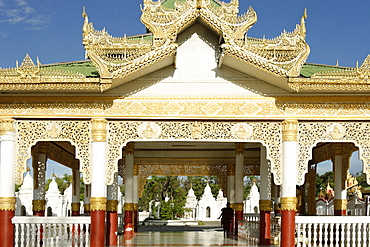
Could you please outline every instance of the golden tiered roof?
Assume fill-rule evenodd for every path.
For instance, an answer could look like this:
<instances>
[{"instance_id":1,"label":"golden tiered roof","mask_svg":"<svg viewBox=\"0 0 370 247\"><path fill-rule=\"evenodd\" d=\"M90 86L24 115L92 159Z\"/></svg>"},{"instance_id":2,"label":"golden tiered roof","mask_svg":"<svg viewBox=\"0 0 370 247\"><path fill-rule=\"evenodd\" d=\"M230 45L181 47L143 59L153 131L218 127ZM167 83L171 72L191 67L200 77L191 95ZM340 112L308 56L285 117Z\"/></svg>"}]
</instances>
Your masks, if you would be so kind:
<instances>
[{"instance_id":1,"label":"golden tiered roof","mask_svg":"<svg viewBox=\"0 0 370 247\"><path fill-rule=\"evenodd\" d=\"M250 39L246 38L247 31L257 22L257 15L251 6L244 15L239 15L239 0L233 0L227 3L210 0L178 0L173 3L173 8L168 8L168 1L160 1L144 0L141 19L151 33L141 36L116 38L108 34L105 30L97 31L88 20L87 13L82 13L85 19L83 27L83 43L88 55L97 67L102 78L122 78L175 53L178 46L176 42L178 34L198 19L207 24L224 39L220 47L224 55L229 55L277 76L297 76L310 51L309 47L305 40L306 35L305 26L306 12L302 17L301 22L293 32L283 32L279 37L272 39Z\"/></svg>"}]
</instances>

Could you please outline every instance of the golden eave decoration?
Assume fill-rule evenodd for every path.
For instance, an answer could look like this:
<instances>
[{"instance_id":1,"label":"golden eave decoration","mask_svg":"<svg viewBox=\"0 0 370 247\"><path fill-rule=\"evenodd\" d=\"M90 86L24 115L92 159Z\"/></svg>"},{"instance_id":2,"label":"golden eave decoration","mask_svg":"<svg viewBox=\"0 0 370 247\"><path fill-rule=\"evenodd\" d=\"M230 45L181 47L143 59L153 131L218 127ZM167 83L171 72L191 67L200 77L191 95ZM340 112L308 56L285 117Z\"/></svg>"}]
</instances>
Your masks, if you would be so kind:
<instances>
[{"instance_id":1,"label":"golden eave decoration","mask_svg":"<svg viewBox=\"0 0 370 247\"><path fill-rule=\"evenodd\" d=\"M63 70L61 70L47 66L42 66L38 58L36 65L32 60L27 53L20 66L17 60L16 67L12 68L0 69L0 90L5 91L34 90L66 90L71 91L78 90L103 91L110 87L111 82L97 78L88 78L81 73Z\"/></svg>"},{"instance_id":2,"label":"golden eave decoration","mask_svg":"<svg viewBox=\"0 0 370 247\"><path fill-rule=\"evenodd\" d=\"M346 68L338 70L325 71L317 73L311 76L311 78L289 78L288 83L290 87L298 92L300 90L335 90L342 91L346 90L361 91L370 90L370 56L369 54L359 68L357 63L355 68Z\"/></svg>"},{"instance_id":3,"label":"golden eave decoration","mask_svg":"<svg viewBox=\"0 0 370 247\"><path fill-rule=\"evenodd\" d=\"M251 6L245 14L239 16L239 0L232 0L228 3L212 0L176 0L173 9L169 9L162 5L163 1L144 0L142 11L141 21L151 33L140 36L122 37L112 37L105 29L98 31L94 29L93 24L89 22L87 14L83 12L84 21L83 28L83 44L88 55L98 69L101 78L123 78L158 61L175 54L178 46L176 42L178 34L198 19L206 23L224 39L220 47L223 55L228 55L267 72L279 77L298 76L301 68L311 51L305 40L306 35L305 20L307 16L305 11L300 23L293 32L283 32L279 37L272 39L251 39L246 37L247 31L257 22L257 15Z\"/></svg>"}]
</instances>

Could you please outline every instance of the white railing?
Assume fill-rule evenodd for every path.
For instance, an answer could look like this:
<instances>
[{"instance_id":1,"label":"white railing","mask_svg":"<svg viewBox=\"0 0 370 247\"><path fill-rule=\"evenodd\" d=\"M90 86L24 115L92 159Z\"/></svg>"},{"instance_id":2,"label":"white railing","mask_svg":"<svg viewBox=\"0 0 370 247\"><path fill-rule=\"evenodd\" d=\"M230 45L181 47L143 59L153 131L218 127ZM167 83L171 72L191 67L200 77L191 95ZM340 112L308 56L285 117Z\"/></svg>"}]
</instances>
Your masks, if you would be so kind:
<instances>
[{"instance_id":1,"label":"white railing","mask_svg":"<svg viewBox=\"0 0 370 247\"><path fill-rule=\"evenodd\" d=\"M15 247L48 246L73 246L88 247L90 238L89 229L91 221L91 217L50 217L28 216L16 216L11 220L15 227Z\"/></svg>"},{"instance_id":2,"label":"white railing","mask_svg":"<svg viewBox=\"0 0 370 247\"><path fill-rule=\"evenodd\" d=\"M259 233L260 215L258 214L244 214L244 220L240 220L238 223L238 236L243 238L253 243L258 243L259 241Z\"/></svg>"},{"instance_id":3,"label":"white railing","mask_svg":"<svg viewBox=\"0 0 370 247\"><path fill-rule=\"evenodd\" d=\"M295 220L296 222L296 246L326 246L330 247L338 246L355 247L370 246L370 217L348 216L296 216Z\"/></svg>"}]
</instances>

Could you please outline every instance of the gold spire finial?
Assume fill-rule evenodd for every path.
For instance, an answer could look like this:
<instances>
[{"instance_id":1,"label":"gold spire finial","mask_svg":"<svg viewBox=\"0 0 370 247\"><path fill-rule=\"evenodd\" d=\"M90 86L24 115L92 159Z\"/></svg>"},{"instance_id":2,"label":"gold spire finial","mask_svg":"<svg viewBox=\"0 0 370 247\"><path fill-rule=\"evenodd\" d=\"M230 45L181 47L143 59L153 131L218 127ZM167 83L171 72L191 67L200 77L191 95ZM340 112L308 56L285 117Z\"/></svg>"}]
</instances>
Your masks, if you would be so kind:
<instances>
[{"instance_id":1,"label":"gold spire finial","mask_svg":"<svg viewBox=\"0 0 370 247\"><path fill-rule=\"evenodd\" d=\"M305 8L304 11L303 16L301 18L301 24L300 35L304 40L306 37L306 33L305 18L306 20L308 16L307 13L307 8Z\"/></svg>"}]
</instances>

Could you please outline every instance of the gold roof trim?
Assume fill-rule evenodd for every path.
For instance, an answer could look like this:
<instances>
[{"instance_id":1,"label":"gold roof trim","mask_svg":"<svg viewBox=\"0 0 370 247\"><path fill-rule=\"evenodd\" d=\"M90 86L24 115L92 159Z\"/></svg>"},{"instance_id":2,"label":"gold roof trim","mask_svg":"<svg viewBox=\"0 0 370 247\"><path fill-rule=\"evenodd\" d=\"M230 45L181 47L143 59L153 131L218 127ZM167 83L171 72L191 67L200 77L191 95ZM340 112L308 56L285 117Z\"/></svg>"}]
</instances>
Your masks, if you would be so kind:
<instances>
[{"instance_id":1,"label":"gold roof trim","mask_svg":"<svg viewBox=\"0 0 370 247\"><path fill-rule=\"evenodd\" d=\"M144 0L144 6L142 12L141 20L151 33L142 36L122 37L113 37L107 33L105 29L98 31L94 29L93 24L89 22L87 14L83 11L84 22L82 30L83 34L83 44L87 54L99 71L101 78L122 78L134 73L143 68L174 54L177 48L176 40L179 33L199 18L209 25L223 38L224 42L221 47L224 53L241 60L258 68L278 76L298 76L301 68L311 51L305 40L306 36L305 20L308 16L305 11L300 24L296 25L296 29L291 33L284 31L279 37L272 39L246 39L246 33L257 22L257 15L251 6L245 14L239 16L239 0L232 0L228 3L220 2L220 5L216 5L210 0L196 0L176 1L173 9L168 9L162 5L162 1Z\"/></svg>"},{"instance_id":2,"label":"gold roof trim","mask_svg":"<svg viewBox=\"0 0 370 247\"><path fill-rule=\"evenodd\" d=\"M71 71L57 69L52 67L42 66L37 57L37 64L34 63L27 53L20 66L16 60L16 67L12 68L0 69L0 90L5 91L32 90L92 90L101 91L105 90L111 86L111 80L109 81L97 78L88 78L84 75L80 73Z\"/></svg>"},{"instance_id":3,"label":"gold roof trim","mask_svg":"<svg viewBox=\"0 0 370 247\"><path fill-rule=\"evenodd\" d=\"M290 87L298 92L300 89L309 90L337 90L341 91L346 90L352 90L357 91L370 90L370 56L369 54L359 68L357 63L355 68L346 68L335 70L318 72L311 76L311 78L289 78L288 83Z\"/></svg>"}]
</instances>

